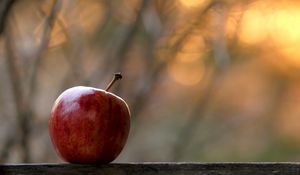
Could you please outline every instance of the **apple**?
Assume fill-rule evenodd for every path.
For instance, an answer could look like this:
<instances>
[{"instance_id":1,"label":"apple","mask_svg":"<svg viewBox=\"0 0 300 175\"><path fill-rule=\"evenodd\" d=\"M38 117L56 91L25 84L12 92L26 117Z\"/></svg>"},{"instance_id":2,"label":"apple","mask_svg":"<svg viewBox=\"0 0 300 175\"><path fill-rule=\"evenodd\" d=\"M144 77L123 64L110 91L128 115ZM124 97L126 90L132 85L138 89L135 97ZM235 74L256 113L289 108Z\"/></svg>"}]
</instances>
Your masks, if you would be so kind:
<instances>
[{"instance_id":1,"label":"apple","mask_svg":"<svg viewBox=\"0 0 300 175\"><path fill-rule=\"evenodd\" d=\"M117 80L122 78L121 74L117 73L114 78L105 90L89 87L81 86L73 87L64 91L56 100L51 111L51 116L49 120L49 134L54 147L56 151L61 158L70 163L87 164L102 164L111 162L120 154L127 140L130 127L130 112L128 106L125 101L121 98L108 91L114 83Z\"/></svg>"}]
</instances>

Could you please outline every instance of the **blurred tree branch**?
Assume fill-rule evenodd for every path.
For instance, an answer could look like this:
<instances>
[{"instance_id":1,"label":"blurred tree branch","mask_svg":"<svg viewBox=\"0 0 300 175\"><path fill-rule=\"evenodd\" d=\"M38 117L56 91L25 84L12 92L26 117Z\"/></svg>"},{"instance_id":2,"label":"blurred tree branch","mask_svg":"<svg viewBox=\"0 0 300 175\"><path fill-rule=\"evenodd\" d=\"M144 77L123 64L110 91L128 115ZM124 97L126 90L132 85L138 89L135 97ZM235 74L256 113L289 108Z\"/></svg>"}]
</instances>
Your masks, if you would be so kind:
<instances>
[{"instance_id":1,"label":"blurred tree branch","mask_svg":"<svg viewBox=\"0 0 300 175\"><path fill-rule=\"evenodd\" d=\"M139 89L135 90L136 94L134 95L133 100L130 104L132 108L132 112L133 120L135 120L149 100L152 93L158 85L158 81L162 72L164 71L167 65L173 61L179 49L187 38L188 37L189 37L192 32L198 24L202 24L200 19L216 4L212 1L209 3L200 11L199 12L195 18L195 22L191 23L188 23L185 28L185 30L177 39L173 45L168 47L167 49L168 53L166 58L160 62L158 58L152 58L146 57L153 62L150 64L154 66L153 67L149 66L151 68L145 77L141 77L142 81L143 81L142 86L138 86ZM151 51L154 52L154 50Z\"/></svg>"},{"instance_id":2,"label":"blurred tree branch","mask_svg":"<svg viewBox=\"0 0 300 175\"><path fill-rule=\"evenodd\" d=\"M69 43L66 47L65 52L66 50L66 60L68 64L69 68L68 70L70 70L64 76L64 80L61 85L61 86L58 91L62 91L69 87L71 83L76 84L85 83L85 78L83 74L84 72L83 68L84 60L84 55L86 51L86 46L87 44L83 38L82 34L80 30L80 26L79 21L73 19L77 19L80 17L79 14L76 14L70 13L70 16L68 16L68 21L70 21L72 27L67 27L61 19L59 17L57 20L58 25L60 26ZM69 10L72 11L72 8L75 8L76 1L70 1L69 3L68 1Z\"/></svg>"},{"instance_id":3,"label":"blurred tree branch","mask_svg":"<svg viewBox=\"0 0 300 175\"><path fill-rule=\"evenodd\" d=\"M125 60L126 62L126 57L125 55L126 53L130 48L133 42L135 34L137 33L138 29L141 24L142 20L142 15L143 13L150 1L148 0L142 0L140 3L139 11L138 11L135 22L126 29L123 35L123 36L118 44L117 49L114 56L113 55L113 60L119 59L118 60L116 63L117 63L115 66L115 71L119 71L122 70L122 65L123 67Z\"/></svg>"},{"instance_id":4,"label":"blurred tree branch","mask_svg":"<svg viewBox=\"0 0 300 175\"><path fill-rule=\"evenodd\" d=\"M186 124L180 130L178 134L177 139L174 145L172 152L172 161L180 161L183 156L184 152L184 149L190 140L193 134L192 134L195 130L199 123L204 117L206 110L208 107L210 103L211 98L210 98L219 87L220 82L222 81L223 77L224 70L220 70L213 70L212 76L208 77L207 76L208 81L203 91L202 95L200 95L191 109L192 111L188 114L189 118Z\"/></svg>"},{"instance_id":5,"label":"blurred tree branch","mask_svg":"<svg viewBox=\"0 0 300 175\"><path fill-rule=\"evenodd\" d=\"M225 38L224 27L226 19L224 18L226 15L225 9L226 7L221 4L214 4L213 9L218 10L212 18L215 24L213 26L215 32L215 36L213 37L211 42L212 48L212 57L214 60L213 72L211 76L207 78L208 82L202 93L198 93L200 94L195 104L192 109L192 111L189 115L189 119L185 125L180 131L178 135L177 140L174 146L172 154L173 156L173 161L179 161L182 157L184 153L184 148L191 138L193 132L198 125L200 120L204 117L207 108L210 103L211 98L218 88L220 88L220 83L221 83L225 73L229 66L230 61L230 57L228 51L226 47Z\"/></svg>"},{"instance_id":6,"label":"blurred tree branch","mask_svg":"<svg viewBox=\"0 0 300 175\"><path fill-rule=\"evenodd\" d=\"M61 5L61 1L59 0L54 0L49 16L46 18L44 27L43 32L41 36L40 44L39 48L38 48L34 58L31 59L33 59L33 63L31 69L31 70L29 73L29 79L27 87L27 93L25 98L28 99L32 99L34 95L36 85L36 80L38 72L37 71L42 59L42 55L47 48L50 40L50 36L52 28L53 28L56 16L59 10ZM28 102L27 102L28 104L30 103Z\"/></svg>"},{"instance_id":7,"label":"blurred tree branch","mask_svg":"<svg viewBox=\"0 0 300 175\"><path fill-rule=\"evenodd\" d=\"M116 33L116 44L113 45L112 48L105 59L105 60L104 64L107 65L103 68L105 69L99 67L97 68L93 74L92 72L91 78L89 82L93 82L93 80L97 80L102 79L101 76L104 76L108 70L113 70L114 72L118 72L122 71L122 66L123 66L126 59L125 55L130 48L134 40L134 37L138 30L139 25L141 24L142 14L147 5L150 1L146 0L141 0L140 4L139 5L138 11L136 14L135 20L131 24L124 26L123 26L122 30ZM118 84L115 91L119 91L120 89L120 84ZM100 60L99 66L103 64ZM108 22L104 23L107 24Z\"/></svg>"},{"instance_id":8,"label":"blurred tree branch","mask_svg":"<svg viewBox=\"0 0 300 175\"><path fill-rule=\"evenodd\" d=\"M93 38L92 39L92 43L96 45L97 43L98 45L98 41L101 40L102 35L104 35L106 30L108 30L109 23L111 22L112 18L112 1L108 0L105 0L104 2L107 9L104 15L104 20L98 25L97 26L95 32L96 30L97 37Z\"/></svg>"}]
</instances>

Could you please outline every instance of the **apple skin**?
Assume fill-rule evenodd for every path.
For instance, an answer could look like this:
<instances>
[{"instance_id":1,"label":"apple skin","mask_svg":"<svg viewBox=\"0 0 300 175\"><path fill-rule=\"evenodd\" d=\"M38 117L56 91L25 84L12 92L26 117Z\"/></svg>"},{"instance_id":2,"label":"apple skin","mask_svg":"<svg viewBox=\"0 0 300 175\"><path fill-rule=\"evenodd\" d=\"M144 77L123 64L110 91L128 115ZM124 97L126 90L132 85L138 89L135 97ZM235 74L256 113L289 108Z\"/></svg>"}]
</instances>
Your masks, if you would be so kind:
<instances>
[{"instance_id":1,"label":"apple skin","mask_svg":"<svg viewBox=\"0 0 300 175\"><path fill-rule=\"evenodd\" d=\"M50 137L56 151L60 156L64 160L71 163L86 164L104 164L113 161L120 153L126 143L130 127L130 114L129 109L125 101L119 97L109 92L91 87L78 86L66 90L58 97L53 106L49 123L49 131Z\"/></svg>"}]
</instances>

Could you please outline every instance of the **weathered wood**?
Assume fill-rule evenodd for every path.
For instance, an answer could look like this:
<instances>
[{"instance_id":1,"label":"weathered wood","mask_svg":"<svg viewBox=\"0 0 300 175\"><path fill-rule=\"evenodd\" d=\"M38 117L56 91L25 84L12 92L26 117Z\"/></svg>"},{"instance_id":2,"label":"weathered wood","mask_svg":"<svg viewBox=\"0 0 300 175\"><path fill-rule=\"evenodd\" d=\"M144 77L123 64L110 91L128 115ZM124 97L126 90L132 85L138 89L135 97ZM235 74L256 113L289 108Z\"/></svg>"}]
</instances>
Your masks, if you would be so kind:
<instances>
[{"instance_id":1,"label":"weathered wood","mask_svg":"<svg viewBox=\"0 0 300 175\"><path fill-rule=\"evenodd\" d=\"M300 163L124 163L122 164L92 165L61 164L10 164L0 165L0 174L3 175L61 175L65 174L70 175L140 175L208 175L295 175L300 174Z\"/></svg>"}]
</instances>

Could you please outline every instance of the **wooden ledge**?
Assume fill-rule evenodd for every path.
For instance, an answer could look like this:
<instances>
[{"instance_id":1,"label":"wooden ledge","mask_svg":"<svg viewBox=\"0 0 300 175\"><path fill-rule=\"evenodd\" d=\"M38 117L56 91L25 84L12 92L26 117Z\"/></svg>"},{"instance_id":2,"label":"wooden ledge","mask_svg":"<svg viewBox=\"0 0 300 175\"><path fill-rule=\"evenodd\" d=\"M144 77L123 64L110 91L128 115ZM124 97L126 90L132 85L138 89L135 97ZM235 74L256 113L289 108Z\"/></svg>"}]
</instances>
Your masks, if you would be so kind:
<instances>
[{"instance_id":1,"label":"wooden ledge","mask_svg":"<svg viewBox=\"0 0 300 175\"><path fill-rule=\"evenodd\" d=\"M8 164L0 165L0 175L42 175L64 175L62 174L71 175L107 175L143 175L141 174L150 175L213 175L295 175L300 174L300 163L293 163L285 162L283 163L127 163L100 165L88 165L66 164Z\"/></svg>"}]
</instances>

